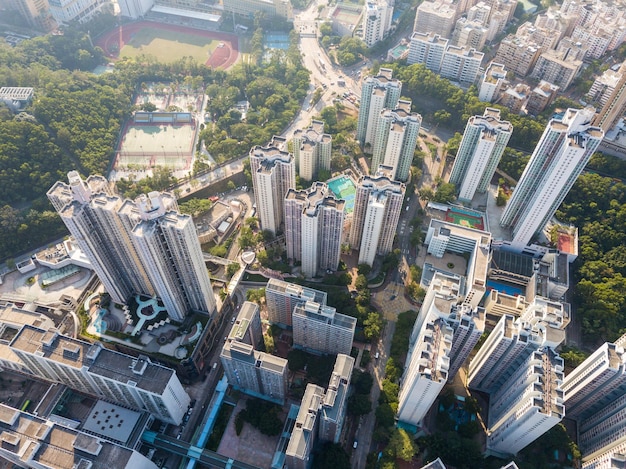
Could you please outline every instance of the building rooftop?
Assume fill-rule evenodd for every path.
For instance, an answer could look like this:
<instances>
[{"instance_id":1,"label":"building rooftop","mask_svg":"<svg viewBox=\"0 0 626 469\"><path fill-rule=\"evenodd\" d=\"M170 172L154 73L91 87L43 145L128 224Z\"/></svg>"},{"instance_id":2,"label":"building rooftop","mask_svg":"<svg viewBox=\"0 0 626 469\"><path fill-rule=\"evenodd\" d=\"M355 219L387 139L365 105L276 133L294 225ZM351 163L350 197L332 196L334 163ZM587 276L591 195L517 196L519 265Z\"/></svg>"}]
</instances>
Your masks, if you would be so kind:
<instances>
[{"instance_id":1,"label":"building rooftop","mask_svg":"<svg viewBox=\"0 0 626 469\"><path fill-rule=\"evenodd\" d=\"M312 448L312 445L315 438L314 430L318 412L324 397L324 388L313 384L308 384L305 390L290 440L285 455L300 459L304 459Z\"/></svg>"},{"instance_id":2,"label":"building rooftop","mask_svg":"<svg viewBox=\"0 0 626 469\"><path fill-rule=\"evenodd\" d=\"M291 283L281 280L271 278L268 282L266 288L266 292L276 292L313 301L325 305L327 298L327 293L322 291Z\"/></svg>"},{"instance_id":3,"label":"building rooftop","mask_svg":"<svg viewBox=\"0 0 626 469\"><path fill-rule=\"evenodd\" d=\"M175 371L152 362L146 357L136 358L107 349L98 343L93 344L61 335L53 330L46 331L30 326L24 326L10 344L12 349L29 353L79 369L87 367L90 372L124 383L134 382L135 386L149 392L161 394L168 384Z\"/></svg>"},{"instance_id":4,"label":"building rooftop","mask_svg":"<svg viewBox=\"0 0 626 469\"><path fill-rule=\"evenodd\" d=\"M0 404L0 429L1 451L5 451L15 454L21 460L30 464L37 462L41 467L62 468L84 468L99 469L122 468L126 467L133 453L131 450L72 429L55 424L30 414L24 413L4 405Z\"/></svg>"}]
</instances>

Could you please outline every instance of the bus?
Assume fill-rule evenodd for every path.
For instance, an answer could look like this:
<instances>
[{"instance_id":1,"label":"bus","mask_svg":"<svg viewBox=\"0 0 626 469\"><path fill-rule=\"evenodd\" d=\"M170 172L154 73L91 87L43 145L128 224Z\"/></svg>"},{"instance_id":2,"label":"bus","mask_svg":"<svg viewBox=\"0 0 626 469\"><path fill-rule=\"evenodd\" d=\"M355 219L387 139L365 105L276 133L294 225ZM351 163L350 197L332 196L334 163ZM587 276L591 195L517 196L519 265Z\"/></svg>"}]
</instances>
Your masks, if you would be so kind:
<instances>
[{"instance_id":1,"label":"bus","mask_svg":"<svg viewBox=\"0 0 626 469\"><path fill-rule=\"evenodd\" d=\"M26 412L31 403L31 400L27 399L21 407L20 409L22 412Z\"/></svg>"}]
</instances>

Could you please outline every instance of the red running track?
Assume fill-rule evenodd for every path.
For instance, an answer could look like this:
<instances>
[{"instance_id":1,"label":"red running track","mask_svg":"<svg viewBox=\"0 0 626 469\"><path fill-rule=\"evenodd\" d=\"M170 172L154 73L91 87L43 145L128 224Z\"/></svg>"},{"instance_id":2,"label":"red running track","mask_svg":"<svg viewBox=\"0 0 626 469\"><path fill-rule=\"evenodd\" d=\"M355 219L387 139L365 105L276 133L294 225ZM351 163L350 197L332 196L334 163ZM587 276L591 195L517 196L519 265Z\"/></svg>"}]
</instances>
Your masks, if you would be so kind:
<instances>
[{"instance_id":1,"label":"red running track","mask_svg":"<svg viewBox=\"0 0 626 469\"><path fill-rule=\"evenodd\" d=\"M214 68L229 69L237 60L239 52L238 47L238 39L236 35L227 33L201 30L177 25L160 23L148 21L141 21L128 24L122 26L122 44L118 45L120 51L126 43L128 43L134 34L143 29L158 29L194 35L220 41L225 45L225 46L216 48L204 65ZM110 53L110 47L119 43L120 31L120 26L105 34L98 39L97 45L102 48L110 59L118 59L118 55Z\"/></svg>"}]
</instances>

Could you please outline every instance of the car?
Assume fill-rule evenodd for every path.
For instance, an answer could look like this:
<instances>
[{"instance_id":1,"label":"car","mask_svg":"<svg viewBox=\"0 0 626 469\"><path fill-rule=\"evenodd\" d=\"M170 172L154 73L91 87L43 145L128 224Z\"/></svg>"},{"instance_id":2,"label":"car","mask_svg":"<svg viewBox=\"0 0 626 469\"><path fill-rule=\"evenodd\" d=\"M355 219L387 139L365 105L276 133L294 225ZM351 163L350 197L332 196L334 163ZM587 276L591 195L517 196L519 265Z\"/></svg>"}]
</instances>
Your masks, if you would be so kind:
<instances>
[{"instance_id":1,"label":"car","mask_svg":"<svg viewBox=\"0 0 626 469\"><path fill-rule=\"evenodd\" d=\"M353 444L353 448L356 449L358 445L358 441L356 439Z\"/></svg>"},{"instance_id":2,"label":"car","mask_svg":"<svg viewBox=\"0 0 626 469\"><path fill-rule=\"evenodd\" d=\"M189 406L191 407L189 408L193 408L195 405L197 401L196 399L192 399L190 402Z\"/></svg>"},{"instance_id":3,"label":"car","mask_svg":"<svg viewBox=\"0 0 626 469\"><path fill-rule=\"evenodd\" d=\"M236 319L235 315L234 317L233 315L231 319L231 324L235 324L234 323Z\"/></svg>"},{"instance_id":4,"label":"car","mask_svg":"<svg viewBox=\"0 0 626 469\"><path fill-rule=\"evenodd\" d=\"M376 352L375 357L375 359L379 359L379 352Z\"/></svg>"}]
</instances>

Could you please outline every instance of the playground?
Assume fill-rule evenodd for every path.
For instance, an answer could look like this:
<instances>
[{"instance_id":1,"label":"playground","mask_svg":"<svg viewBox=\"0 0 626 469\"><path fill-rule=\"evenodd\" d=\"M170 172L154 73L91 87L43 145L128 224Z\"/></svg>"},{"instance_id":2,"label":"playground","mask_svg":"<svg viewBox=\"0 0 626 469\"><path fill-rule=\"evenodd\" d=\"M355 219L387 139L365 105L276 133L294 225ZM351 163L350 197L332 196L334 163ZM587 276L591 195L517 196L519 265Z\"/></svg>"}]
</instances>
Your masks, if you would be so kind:
<instances>
[{"instance_id":1,"label":"playground","mask_svg":"<svg viewBox=\"0 0 626 469\"><path fill-rule=\"evenodd\" d=\"M191 57L198 62L213 68L227 69L235 63L239 57L237 36L220 32L201 30L170 24L155 23L147 21L143 21L120 26L102 36L97 42L111 60L118 59L122 57L136 57L140 55L148 55L156 57L161 62L173 62L183 57Z\"/></svg>"}]
</instances>

